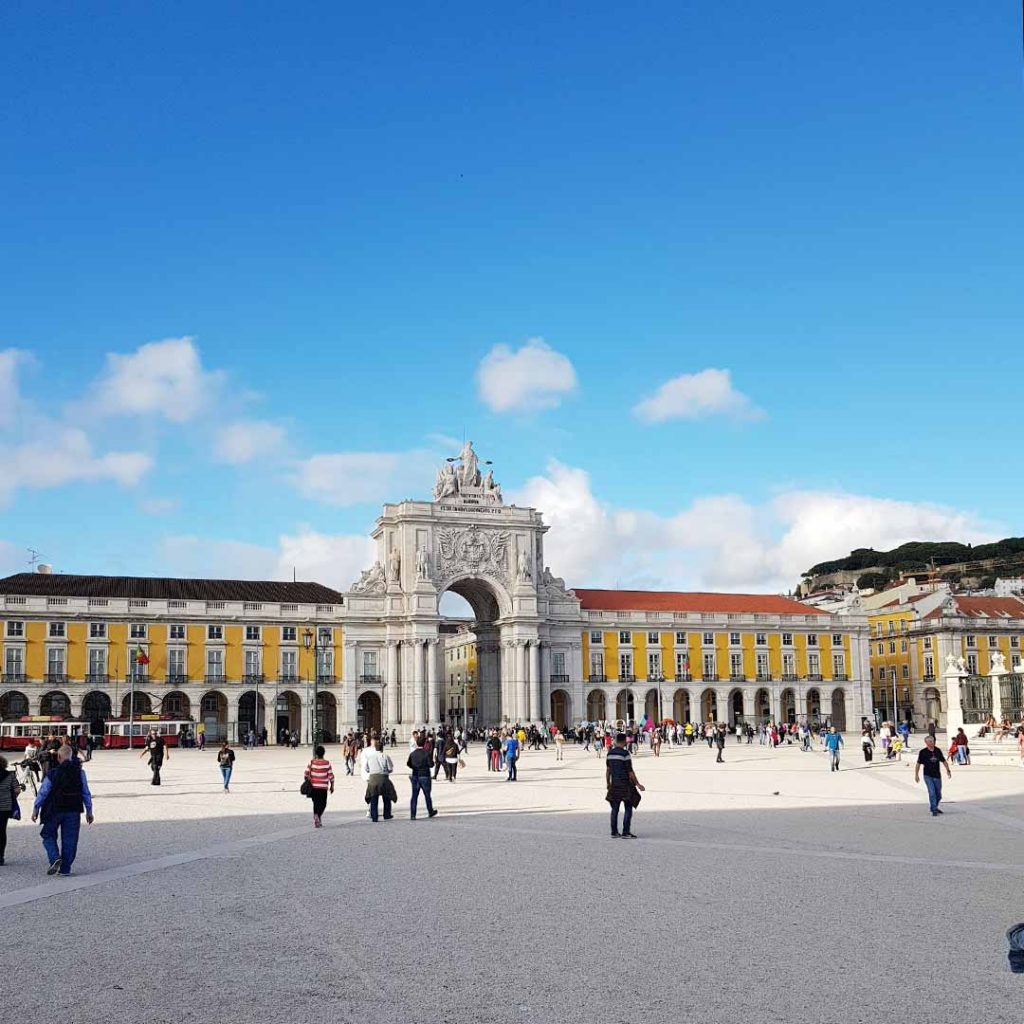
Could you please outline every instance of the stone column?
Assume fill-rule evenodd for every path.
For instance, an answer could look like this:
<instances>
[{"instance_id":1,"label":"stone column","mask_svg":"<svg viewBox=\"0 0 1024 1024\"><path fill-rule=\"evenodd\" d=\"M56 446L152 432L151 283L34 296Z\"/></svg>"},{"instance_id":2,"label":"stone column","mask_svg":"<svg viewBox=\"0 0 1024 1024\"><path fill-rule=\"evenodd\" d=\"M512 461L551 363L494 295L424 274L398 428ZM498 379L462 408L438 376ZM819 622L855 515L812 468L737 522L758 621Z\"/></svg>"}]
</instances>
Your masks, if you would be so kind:
<instances>
[{"instance_id":1,"label":"stone column","mask_svg":"<svg viewBox=\"0 0 1024 1024\"><path fill-rule=\"evenodd\" d=\"M1001 680L1004 673L998 673L995 671L990 671L990 680L992 700L992 708L991 713L997 723L1001 723L1003 719L1001 703Z\"/></svg>"},{"instance_id":2,"label":"stone column","mask_svg":"<svg viewBox=\"0 0 1024 1024\"><path fill-rule=\"evenodd\" d=\"M730 703L730 695L734 687L730 686L724 687L715 687L717 710L717 721L731 724L732 709Z\"/></svg>"},{"instance_id":3,"label":"stone column","mask_svg":"<svg viewBox=\"0 0 1024 1024\"><path fill-rule=\"evenodd\" d=\"M541 709L541 649L539 640L532 640L529 648L530 662L529 713L530 721L536 721L543 717Z\"/></svg>"},{"instance_id":4,"label":"stone column","mask_svg":"<svg viewBox=\"0 0 1024 1024\"><path fill-rule=\"evenodd\" d=\"M427 679L428 695L427 718L430 722L439 723L444 718L440 711L437 654L437 639L430 639L425 642L425 653L427 660Z\"/></svg>"},{"instance_id":5,"label":"stone column","mask_svg":"<svg viewBox=\"0 0 1024 1024\"><path fill-rule=\"evenodd\" d=\"M386 725L391 729L398 721L398 697L399 677L398 673L399 653L399 642L394 640L388 640L386 651L386 680L387 686L386 707Z\"/></svg>"},{"instance_id":6,"label":"stone column","mask_svg":"<svg viewBox=\"0 0 1024 1024\"><path fill-rule=\"evenodd\" d=\"M529 716L529 654L526 640L517 641L516 653L517 673L516 702L516 717L521 722L525 722Z\"/></svg>"},{"instance_id":7,"label":"stone column","mask_svg":"<svg viewBox=\"0 0 1024 1024\"><path fill-rule=\"evenodd\" d=\"M339 729L343 732L355 728L357 719L358 676L357 671L357 642L345 640L344 644L343 659L343 677L340 683L341 698L338 704Z\"/></svg>"},{"instance_id":8,"label":"stone column","mask_svg":"<svg viewBox=\"0 0 1024 1024\"><path fill-rule=\"evenodd\" d=\"M542 641L540 647L540 712L539 716L545 720L549 720L551 716L551 645L549 641ZM566 673L571 673L572 653L566 652ZM569 685L559 684L567 693L571 692Z\"/></svg>"},{"instance_id":9,"label":"stone column","mask_svg":"<svg viewBox=\"0 0 1024 1024\"><path fill-rule=\"evenodd\" d=\"M416 639L411 643L413 660L413 694L414 722L418 725L426 725L424 701L424 668L423 664L424 644L422 640Z\"/></svg>"}]
</instances>

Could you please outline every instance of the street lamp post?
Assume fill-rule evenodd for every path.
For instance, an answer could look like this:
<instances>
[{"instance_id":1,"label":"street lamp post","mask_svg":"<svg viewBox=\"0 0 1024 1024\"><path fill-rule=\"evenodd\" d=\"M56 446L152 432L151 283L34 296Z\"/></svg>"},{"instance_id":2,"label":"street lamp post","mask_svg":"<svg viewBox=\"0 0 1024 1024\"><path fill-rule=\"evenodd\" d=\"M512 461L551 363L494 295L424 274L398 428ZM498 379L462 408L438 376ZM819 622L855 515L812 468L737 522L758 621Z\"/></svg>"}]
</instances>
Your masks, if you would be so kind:
<instances>
[{"instance_id":1,"label":"street lamp post","mask_svg":"<svg viewBox=\"0 0 1024 1024\"><path fill-rule=\"evenodd\" d=\"M313 652L312 689L312 707L311 711L312 727L312 746L320 742L320 732L318 698L319 656L321 648L319 635L312 629L308 628L303 632L303 641L305 649Z\"/></svg>"}]
</instances>

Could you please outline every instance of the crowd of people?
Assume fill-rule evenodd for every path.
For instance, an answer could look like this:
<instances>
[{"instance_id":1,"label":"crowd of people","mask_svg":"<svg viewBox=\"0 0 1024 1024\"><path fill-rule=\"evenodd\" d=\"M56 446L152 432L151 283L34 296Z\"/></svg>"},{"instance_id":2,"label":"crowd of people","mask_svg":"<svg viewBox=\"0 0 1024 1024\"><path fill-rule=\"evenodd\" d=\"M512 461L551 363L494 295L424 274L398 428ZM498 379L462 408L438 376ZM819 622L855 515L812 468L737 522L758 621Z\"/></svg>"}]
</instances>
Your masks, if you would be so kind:
<instances>
[{"instance_id":1,"label":"crowd of people","mask_svg":"<svg viewBox=\"0 0 1024 1024\"><path fill-rule=\"evenodd\" d=\"M555 762L562 761L567 743L605 759L606 798L611 810L611 836L633 838L632 816L644 787L638 782L631 759L644 747L657 759L665 748L682 748L705 742L718 763L724 763L728 742L773 748L792 745L805 752L818 748L827 755L829 771L838 771L845 738L830 724L751 722L664 722L656 723L580 723L564 731L547 722L469 729L453 725L422 729L411 735L405 760L410 782L409 818L416 820L421 801L429 818L437 815L432 788L443 772L446 783L455 784L467 763L469 743L481 743L485 769L509 782L518 782L520 762L528 752L555 748ZM31 820L42 821L41 836L50 875L68 875L76 858L82 816L93 823L93 803L84 766L92 758L93 744L88 734L73 737L52 733L26 747L20 766L37 785ZM336 741L346 777L358 774L364 786L365 813L371 821L390 820L399 797L394 782L399 754L396 728L349 732ZM950 739L946 752L937 745L935 722L929 724L915 762L915 784L923 775L932 816L942 815L942 773L951 778L951 767L971 765L970 739L962 726ZM898 761L912 749L912 723L862 721L861 746L865 763L871 763L878 747L884 760ZM336 778L325 744L317 744L303 774L301 792L312 801L313 827L321 828L329 797L335 790ZM20 818L19 797L25 790L24 782L0 756L0 866L5 863L8 821ZM145 739L140 757L148 759L152 785L161 786L163 770L171 755L165 740L154 727ZM982 726L978 736L1014 735L1024 768L1024 726L991 721ZM229 793L236 760L234 748L224 739L216 753L224 793ZM267 744L266 729L242 733L242 745L246 750ZM282 730L282 746L297 747L297 734Z\"/></svg>"}]
</instances>

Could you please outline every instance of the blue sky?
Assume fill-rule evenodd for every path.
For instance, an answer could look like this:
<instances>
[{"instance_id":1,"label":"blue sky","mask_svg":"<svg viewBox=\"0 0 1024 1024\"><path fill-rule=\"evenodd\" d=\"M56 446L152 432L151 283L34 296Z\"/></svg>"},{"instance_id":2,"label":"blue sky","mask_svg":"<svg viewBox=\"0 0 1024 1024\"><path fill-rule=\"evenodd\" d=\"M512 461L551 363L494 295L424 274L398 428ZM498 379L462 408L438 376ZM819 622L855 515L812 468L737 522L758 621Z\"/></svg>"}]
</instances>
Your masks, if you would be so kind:
<instances>
[{"instance_id":1,"label":"blue sky","mask_svg":"<svg viewBox=\"0 0 1024 1024\"><path fill-rule=\"evenodd\" d=\"M671 4L392 5L378 12L338 4L6 5L0 13L1 88L0 358L0 569L20 569L30 545L64 571L306 575L344 586L368 554L362 539L384 499L426 495L437 463L466 432L514 499L534 501L549 515L551 567L574 583L780 590L812 561L867 544L1019 534L1024 216L1019 10L1010 4Z\"/></svg>"}]
</instances>

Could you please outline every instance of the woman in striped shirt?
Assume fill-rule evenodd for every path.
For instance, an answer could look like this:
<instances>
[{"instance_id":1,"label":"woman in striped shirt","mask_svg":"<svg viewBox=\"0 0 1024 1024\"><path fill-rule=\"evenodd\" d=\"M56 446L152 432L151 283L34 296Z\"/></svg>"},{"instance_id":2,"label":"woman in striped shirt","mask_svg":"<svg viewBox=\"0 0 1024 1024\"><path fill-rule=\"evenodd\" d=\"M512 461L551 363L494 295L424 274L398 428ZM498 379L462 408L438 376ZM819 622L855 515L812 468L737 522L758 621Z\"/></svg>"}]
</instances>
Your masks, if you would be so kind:
<instances>
[{"instance_id":1,"label":"woman in striped shirt","mask_svg":"<svg viewBox=\"0 0 1024 1024\"><path fill-rule=\"evenodd\" d=\"M316 828L322 827L321 817L326 807L328 792L333 794L335 781L331 763L325 759L325 748L321 745L317 745L314 750L314 757L310 762L305 771L305 778L309 780L313 791L312 799L314 824Z\"/></svg>"}]
</instances>

